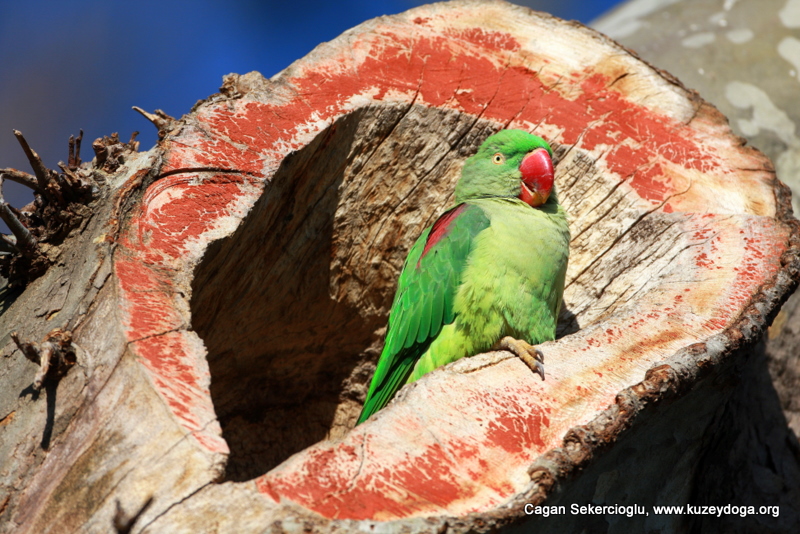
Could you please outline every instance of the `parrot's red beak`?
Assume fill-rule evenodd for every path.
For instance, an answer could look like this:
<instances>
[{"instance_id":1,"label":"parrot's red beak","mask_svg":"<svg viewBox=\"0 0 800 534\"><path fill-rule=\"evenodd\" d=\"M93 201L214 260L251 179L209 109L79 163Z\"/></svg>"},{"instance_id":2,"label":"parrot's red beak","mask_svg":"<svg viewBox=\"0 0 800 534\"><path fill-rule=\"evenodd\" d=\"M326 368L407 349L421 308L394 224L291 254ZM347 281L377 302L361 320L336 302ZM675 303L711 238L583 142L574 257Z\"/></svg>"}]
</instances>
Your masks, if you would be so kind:
<instances>
[{"instance_id":1,"label":"parrot's red beak","mask_svg":"<svg viewBox=\"0 0 800 534\"><path fill-rule=\"evenodd\" d=\"M551 192L554 182L554 170L551 157L546 149L542 148L538 148L526 156L523 160L519 168L522 175L521 184L521 190L519 198L531 206L536 207L540 206L546 202Z\"/></svg>"}]
</instances>

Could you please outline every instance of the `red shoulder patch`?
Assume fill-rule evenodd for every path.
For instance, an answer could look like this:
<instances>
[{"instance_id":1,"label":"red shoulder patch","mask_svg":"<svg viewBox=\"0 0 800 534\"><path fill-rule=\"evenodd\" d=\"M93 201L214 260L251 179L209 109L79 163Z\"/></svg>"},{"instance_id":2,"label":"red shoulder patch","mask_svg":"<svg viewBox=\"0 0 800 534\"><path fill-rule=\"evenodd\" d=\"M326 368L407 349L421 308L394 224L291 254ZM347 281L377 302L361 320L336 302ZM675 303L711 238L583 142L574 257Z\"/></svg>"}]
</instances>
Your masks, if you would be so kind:
<instances>
[{"instance_id":1,"label":"red shoulder patch","mask_svg":"<svg viewBox=\"0 0 800 534\"><path fill-rule=\"evenodd\" d=\"M427 239L422 253L418 261L417 266L419 267L421 260L435 244L439 242L448 232L450 225L467 206L464 202L441 215L435 222L432 227Z\"/></svg>"}]
</instances>

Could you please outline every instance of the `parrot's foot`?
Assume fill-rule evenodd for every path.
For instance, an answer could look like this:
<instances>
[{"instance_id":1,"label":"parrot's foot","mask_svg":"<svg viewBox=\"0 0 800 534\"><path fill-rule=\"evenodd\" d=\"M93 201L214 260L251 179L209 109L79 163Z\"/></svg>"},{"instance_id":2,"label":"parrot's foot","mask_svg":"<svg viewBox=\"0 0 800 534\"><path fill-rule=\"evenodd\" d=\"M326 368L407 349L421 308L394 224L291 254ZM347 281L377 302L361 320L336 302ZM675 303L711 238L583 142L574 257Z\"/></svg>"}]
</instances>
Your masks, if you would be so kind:
<instances>
[{"instance_id":1,"label":"parrot's foot","mask_svg":"<svg viewBox=\"0 0 800 534\"><path fill-rule=\"evenodd\" d=\"M535 374L539 374L543 380L545 379L544 366L544 355L539 349L522 340L517 339L507 335L495 344L494 349L503 349L508 350L513 353L523 361Z\"/></svg>"}]
</instances>

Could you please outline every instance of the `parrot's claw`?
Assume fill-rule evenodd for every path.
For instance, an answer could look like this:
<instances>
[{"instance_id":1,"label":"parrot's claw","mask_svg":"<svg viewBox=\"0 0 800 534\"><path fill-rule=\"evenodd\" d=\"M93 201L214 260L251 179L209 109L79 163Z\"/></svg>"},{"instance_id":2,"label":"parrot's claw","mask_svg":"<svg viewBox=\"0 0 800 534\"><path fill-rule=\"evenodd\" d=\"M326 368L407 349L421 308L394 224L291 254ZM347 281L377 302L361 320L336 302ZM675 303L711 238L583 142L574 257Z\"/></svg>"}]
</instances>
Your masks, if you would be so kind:
<instances>
[{"instance_id":1,"label":"parrot's claw","mask_svg":"<svg viewBox=\"0 0 800 534\"><path fill-rule=\"evenodd\" d=\"M499 349L504 349L513 353L518 357L536 374L540 375L543 381L545 379L544 364L544 355L539 349L522 340L517 339L510 336L505 336L492 348Z\"/></svg>"}]
</instances>

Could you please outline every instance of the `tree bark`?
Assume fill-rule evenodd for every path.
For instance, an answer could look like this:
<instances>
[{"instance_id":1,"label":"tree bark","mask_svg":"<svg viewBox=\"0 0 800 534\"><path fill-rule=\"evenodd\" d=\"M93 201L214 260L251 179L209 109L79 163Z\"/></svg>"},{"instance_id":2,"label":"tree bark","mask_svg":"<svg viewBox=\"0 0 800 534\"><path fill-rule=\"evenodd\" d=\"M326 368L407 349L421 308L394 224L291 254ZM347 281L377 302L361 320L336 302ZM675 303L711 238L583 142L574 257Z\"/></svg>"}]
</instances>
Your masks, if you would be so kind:
<instances>
[{"instance_id":1,"label":"tree bark","mask_svg":"<svg viewBox=\"0 0 800 534\"><path fill-rule=\"evenodd\" d=\"M50 267L14 300L0 319L4 348L0 457L15 458L1 467L0 519L4 532L107 532L113 523L138 532L240 532L377 529L414 532L473 531L529 527L526 504L596 501L647 505L689 502L695 461L719 447L713 434L747 365L745 356L797 282L799 234L787 191L763 154L742 145L719 112L681 84L591 29L506 4L463 1L421 7L397 16L372 20L319 47L270 81L255 73L228 76L221 89L179 120L152 113L162 139L149 153L103 151L83 170L103 180L89 216L49 257ZM558 341L543 344L548 376L543 383L507 352L493 352L464 359L417 381L370 421L352 430L379 350L397 276L413 239L449 205L462 162L490 133L508 127L537 132L555 146L558 194L569 214L573 240ZM71 332L77 362L60 381L45 380L45 400L28 391L37 369L10 340L12 330L25 342L41 340L56 327ZM667 533L687 525L682 517L634 517L629 524Z\"/></svg>"}]
</instances>

